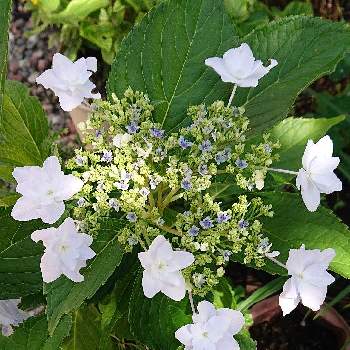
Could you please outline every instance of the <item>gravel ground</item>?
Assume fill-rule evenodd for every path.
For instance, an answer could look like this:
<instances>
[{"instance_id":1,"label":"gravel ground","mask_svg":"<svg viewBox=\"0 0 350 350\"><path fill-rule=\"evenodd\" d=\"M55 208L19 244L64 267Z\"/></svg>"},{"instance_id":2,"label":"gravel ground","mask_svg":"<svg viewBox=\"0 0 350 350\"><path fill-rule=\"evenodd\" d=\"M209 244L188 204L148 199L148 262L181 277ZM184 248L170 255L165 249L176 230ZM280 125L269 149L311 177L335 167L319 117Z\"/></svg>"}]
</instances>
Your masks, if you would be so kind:
<instances>
[{"instance_id":1,"label":"gravel ground","mask_svg":"<svg viewBox=\"0 0 350 350\"><path fill-rule=\"evenodd\" d=\"M28 36L28 32L32 29L32 26L29 13L25 11L21 3L14 1L14 6L13 10L9 36L9 56L8 79L19 81L28 86L32 95L37 96L46 112L53 131L60 134L62 137L59 142L65 149L72 149L76 144L76 131L68 113L64 112L60 107L57 99L51 90L46 90L43 86L36 84L35 79L45 70L51 67L53 54L59 50L55 48L48 49L48 31Z\"/></svg>"}]
</instances>

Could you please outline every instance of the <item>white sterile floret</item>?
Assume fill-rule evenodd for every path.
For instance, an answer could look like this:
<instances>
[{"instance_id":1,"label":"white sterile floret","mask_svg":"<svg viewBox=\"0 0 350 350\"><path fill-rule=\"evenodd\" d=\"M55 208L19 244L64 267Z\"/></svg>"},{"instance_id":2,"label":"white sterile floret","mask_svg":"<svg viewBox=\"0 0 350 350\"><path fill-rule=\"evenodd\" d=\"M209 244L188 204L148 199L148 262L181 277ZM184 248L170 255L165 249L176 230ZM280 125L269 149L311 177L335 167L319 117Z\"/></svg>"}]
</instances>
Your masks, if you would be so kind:
<instances>
[{"instance_id":1,"label":"white sterile floret","mask_svg":"<svg viewBox=\"0 0 350 350\"><path fill-rule=\"evenodd\" d=\"M302 160L303 168L300 169L296 180L296 184L299 190L301 189L302 198L308 210L314 212L318 207L320 203L320 194L322 193L329 194L335 191L342 191L342 184L333 171L336 169L340 161L338 157L333 157L333 143L330 137L326 135L315 144L312 140L308 141Z\"/></svg>"},{"instance_id":2,"label":"white sterile floret","mask_svg":"<svg viewBox=\"0 0 350 350\"><path fill-rule=\"evenodd\" d=\"M228 82L236 84L240 87L256 87L260 79L268 73L273 68L279 63L276 60L272 59L270 65L266 67L263 64L261 60L255 60L251 49L248 44L244 43L239 47L228 50L223 56L223 58L219 57L213 57L205 60L205 64L210 67L211 67L220 75L223 82Z\"/></svg>"},{"instance_id":3,"label":"white sterile floret","mask_svg":"<svg viewBox=\"0 0 350 350\"><path fill-rule=\"evenodd\" d=\"M78 272L81 268L86 266L86 260L93 258L95 256L95 252L89 247L92 244L93 240L91 236L83 233L79 233L73 219L68 218L57 228L51 228L39 230L32 233L31 237L33 241L37 242L41 240L46 248L41 260L40 266L44 282L49 283L59 278L62 274L75 282L82 282L85 278Z\"/></svg>"},{"instance_id":4,"label":"white sterile floret","mask_svg":"<svg viewBox=\"0 0 350 350\"><path fill-rule=\"evenodd\" d=\"M295 309L300 302L305 306L315 311L319 310L326 297L327 290L327 286L334 282L335 278L326 271L330 263L336 255L335 251L331 248L321 251L317 249L311 250L306 250L303 244L300 249L290 249L289 256L286 265L288 273L291 277L284 285L283 290L279 298L279 303L282 309L284 315L288 314Z\"/></svg>"},{"instance_id":5,"label":"white sterile floret","mask_svg":"<svg viewBox=\"0 0 350 350\"><path fill-rule=\"evenodd\" d=\"M8 300L0 300L0 324L2 328L2 334L5 336L10 336L13 332L13 326L17 326L31 316L30 314L18 308L18 304L20 303L21 299L10 299Z\"/></svg>"},{"instance_id":6,"label":"white sterile floret","mask_svg":"<svg viewBox=\"0 0 350 350\"><path fill-rule=\"evenodd\" d=\"M125 146L131 141L132 137L133 136L127 133L123 133L125 134L117 134L113 139L113 145L118 148L121 148Z\"/></svg>"},{"instance_id":7,"label":"white sterile floret","mask_svg":"<svg viewBox=\"0 0 350 350\"><path fill-rule=\"evenodd\" d=\"M189 324L182 327L176 331L175 336L181 343L185 345L185 350L201 350L205 349L214 350L239 350L240 348L239 343L232 337L241 330L245 322L244 318L241 312L233 310L227 308L215 309L214 305L207 301L203 301L198 304L198 314L193 314L193 324Z\"/></svg>"},{"instance_id":8,"label":"white sterile floret","mask_svg":"<svg viewBox=\"0 0 350 350\"><path fill-rule=\"evenodd\" d=\"M45 160L43 167L35 166L30 166L18 167L13 170L13 175L17 182L16 191L23 196L18 199L14 206L11 214L14 219L20 221L26 221L41 218L43 222L51 224L55 223L62 215L65 209L64 200L67 200L80 191L83 185L83 181L72 175L65 175L61 169L58 157L52 156Z\"/></svg>"},{"instance_id":9,"label":"white sterile floret","mask_svg":"<svg viewBox=\"0 0 350 350\"><path fill-rule=\"evenodd\" d=\"M171 244L166 240L164 236L158 235L154 240L147 251L139 253L138 256L142 266L144 269L142 283L144 293L146 297L151 298L159 292L162 292L170 298L177 301L183 299L186 293L186 285L185 280L181 272L181 270L191 265L194 261L194 256L190 253L183 251L173 251Z\"/></svg>"},{"instance_id":10,"label":"white sterile floret","mask_svg":"<svg viewBox=\"0 0 350 350\"><path fill-rule=\"evenodd\" d=\"M50 89L59 97L59 101L62 109L66 111L71 111L82 103L85 98L101 99L101 95L98 93L95 94L91 92L96 86L89 79L93 72L97 72L97 59L93 57L79 59L75 62L73 62L63 55L57 52L53 57L53 61L52 68L45 71L36 79L37 84L42 84L45 88Z\"/></svg>"}]
</instances>

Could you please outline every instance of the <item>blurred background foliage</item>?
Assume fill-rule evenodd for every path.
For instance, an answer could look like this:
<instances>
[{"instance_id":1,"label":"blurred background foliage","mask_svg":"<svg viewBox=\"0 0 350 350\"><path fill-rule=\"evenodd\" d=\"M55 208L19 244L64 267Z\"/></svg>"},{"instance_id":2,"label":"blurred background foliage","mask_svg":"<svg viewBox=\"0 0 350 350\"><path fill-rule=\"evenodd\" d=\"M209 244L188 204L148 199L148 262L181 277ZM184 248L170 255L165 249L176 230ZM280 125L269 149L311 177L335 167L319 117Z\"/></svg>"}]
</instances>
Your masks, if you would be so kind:
<instances>
[{"instance_id":1,"label":"blurred background foliage","mask_svg":"<svg viewBox=\"0 0 350 350\"><path fill-rule=\"evenodd\" d=\"M97 48L101 51L102 57L107 64L111 64L115 55L124 36L128 33L135 23L138 23L142 18L153 6L157 4L161 0L28 0L26 6L32 12L33 30L30 34L41 32L51 25L57 30L51 34L49 45L59 47L61 52L74 60L77 58L78 53L84 46Z\"/></svg>"}]
</instances>

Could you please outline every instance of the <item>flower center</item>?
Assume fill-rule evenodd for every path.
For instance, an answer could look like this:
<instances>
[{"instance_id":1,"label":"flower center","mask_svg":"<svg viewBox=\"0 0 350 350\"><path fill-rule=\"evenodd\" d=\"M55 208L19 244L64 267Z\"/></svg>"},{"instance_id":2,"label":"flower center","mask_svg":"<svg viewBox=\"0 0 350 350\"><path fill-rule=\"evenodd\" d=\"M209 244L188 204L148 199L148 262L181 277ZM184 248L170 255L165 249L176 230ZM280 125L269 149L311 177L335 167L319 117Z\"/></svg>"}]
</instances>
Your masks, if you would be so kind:
<instances>
[{"instance_id":1,"label":"flower center","mask_svg":"<svg viewBox=\"0 0 350 350\"><path fill-rule=\"evenodd\" d=\"M62 252L66 252L69 248L69 246L67 245L62 244L60 247L60 251Z\"/></svg>"}]
</instances>

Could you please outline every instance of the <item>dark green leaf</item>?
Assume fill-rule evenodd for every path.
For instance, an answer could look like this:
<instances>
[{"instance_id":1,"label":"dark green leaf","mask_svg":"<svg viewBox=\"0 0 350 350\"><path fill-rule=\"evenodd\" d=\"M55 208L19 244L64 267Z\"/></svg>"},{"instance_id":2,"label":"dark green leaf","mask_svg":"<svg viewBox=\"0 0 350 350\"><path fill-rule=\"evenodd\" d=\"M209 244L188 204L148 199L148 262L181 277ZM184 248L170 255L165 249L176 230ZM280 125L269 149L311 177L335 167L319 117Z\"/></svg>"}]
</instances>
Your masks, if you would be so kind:
<instances>
[{"instance_id":1,"label":"dark green leaf","mask_svg":"<svg viewBox=\"0 0 350 350\"><path fill-rule=\"evenodd\" d=\"M101 337L100 320L101 316L97 309L92 305L90 305L79 309L73 312L72 319L72 331L69 339L65 343L63 347L64 350L97 350L98 348ZM112 349L112 345L109 338L109 345L104 349Z\"/></svg>"},{"instance_id":2,"label":"dark green leaf","mask_svg":"<svg viewBox=\"0 0 350 350\"><path fill-rule=\"evenodd\" d=\"M15 333L9 337L4 337L0 335L0 346L1 350L58 350L64 338L68 336L72 323L71 317L67 315L61 319L61 320L52 336L49 337L46 317L44 315L40 317L32 317L25 321L23 325L15 329Z\"/></svg>"},{"instance_id":3,"label":"dark green leaf","mask_svg":"<svg viewBox=\"0 0 350 350\"><path fill-rule=\"evenodd\" d=\"M63 277L50 284L45 285L45 291L48 303L47 312L49 323L49 332L53 332L60 319L63 315L79 308L82 303L87 299L91 298L96 292L106 281L111 275L122 259L123 251L118 242L118 231L123 225L123 221L116 219L106 219L101 224L100 232L94 240L92 248L97 255L91 260L86 268L82 270L85 280L80 283L75 283Z\"/></svg>"},{"instance_id":4,"label":"dark green leaf","mask_svg":"<svg viewBox=\"0 0 350 350\"><path fill-rule=\"evenodd\" d=\"M213 73L204 63L206 58L223 54L228 49L238 44L238 38L229 17L225 12L222 1L202 0L174 0L163 2L141 21L123 42L112 67L108 83L109 96L114 92L120 97L128 87L145 92L155 105L154 119L169 131L183 126L189 121L185 114L189 105L224 98L229 94L230 86L221 82L219 76Z\"/></svg>"},{"instance_id":5,"label":"dark green leaf","mask_svg":"<svg viewBox=\"0 0 350 350\"><path fill-rule=\"evenodd\" d=\"M9 23L11 16L11 10L12 0L2 0L0 3L0 115L2 114L3 104L3 92L7 71L8 39L9 27Z\"/></svg>"},{"instance_id":6,"label":"dark green leaf","mask_svg":"<svg viewBox=\"0 0 350 350\"><path fill-rule=\"evenodd\" d=\"M5 299L16 298L31 294L42 289L42 281L40 267L40 260L43 253L42 246L32 241L30 237L31 233L38 229L44 228L43 224L38 220L27 222L20 222L13 219L10 215L11 209L0 208L0 238L0 299Z\"/></svg>"},{"instance_id":7,"label":"dark green leaf","mask_svg":"<svg viewBox=\"0 0 350 350\"><path fill-rule=\"evenodd\" d=\"M0 176L8 177L14 166L35 165L41 165L49 154L50 150L49 128L47 119L39 102L36 98L29 96L29 90L23 85L17 82L7 81L5 85L5 91L3 113L0 117Z\"/></svg>"}]
</instances>

